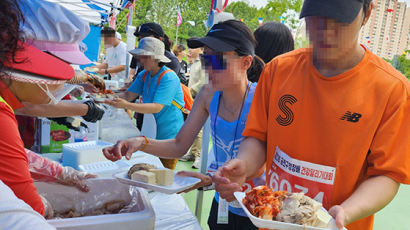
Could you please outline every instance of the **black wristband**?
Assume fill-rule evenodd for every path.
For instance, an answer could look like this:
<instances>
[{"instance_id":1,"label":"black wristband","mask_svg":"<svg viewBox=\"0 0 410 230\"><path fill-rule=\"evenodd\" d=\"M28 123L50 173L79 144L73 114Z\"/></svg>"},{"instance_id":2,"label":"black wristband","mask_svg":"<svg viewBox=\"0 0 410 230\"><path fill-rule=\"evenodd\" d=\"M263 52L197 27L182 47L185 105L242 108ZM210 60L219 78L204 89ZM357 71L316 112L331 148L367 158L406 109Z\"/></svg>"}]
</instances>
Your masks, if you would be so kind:
<instances>
[{"instance_id":1,"label":"black wristband","mask_svg":"<svg viewBox=\"0 0 410 230\"><path fill-rule=\"evenodd\" d=\"M88 110L86 115L82 117L84 118L83 119L89 122L95 122L101 119L103 114L104 114L104 111L98 108L96 104L94 102L90 101L85 101L84 104L86 104L88 106ZM99 111L101 110L101 112Z\"/></svg>"}]
</instances>

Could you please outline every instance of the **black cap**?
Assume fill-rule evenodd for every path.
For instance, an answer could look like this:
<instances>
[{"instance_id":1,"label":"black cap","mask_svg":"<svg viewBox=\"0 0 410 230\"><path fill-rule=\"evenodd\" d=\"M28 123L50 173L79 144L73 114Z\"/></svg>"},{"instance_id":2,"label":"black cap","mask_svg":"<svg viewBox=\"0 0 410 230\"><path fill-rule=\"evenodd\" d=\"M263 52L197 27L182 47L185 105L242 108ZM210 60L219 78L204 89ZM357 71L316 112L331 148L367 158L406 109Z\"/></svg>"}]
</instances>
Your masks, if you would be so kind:
<instances>
[{"instance_id":1,"label":"black cap","mask_svg":"<svg viewBox=\"0 0 410 230\"><path fill-rule=\"evenodd\" d=\"M162 28L159 24L152 22L148 23L146 23L139 26L134 33L134 34L136 37L140 36L144 36L144 37L153 35L158 38L163 38L164 36L164 32Z\"/></svg>"},{"instance_id":2,"label":"black cap","mask_svg":"<svg viewBox=\"0 0 410 230\"><path fill-rule=\"evenodd\" d=\"M254 56L255 52L255 48L252 42L243 32L232 27L226 24L220 23L214 25L204 38L191 38L187 40L188 48L197 48L201 47L206 46L215 51L220 52L237 51L241 53L250 55Z\"/></svg>"},{"instance_id":3,"label":"black cap","mask_svg":"<svg viewBox=\"0 0 410 230\"><path fill-rule=\"evenodd\" d=\"M352 23L359 13L361 8L363 8L364 0L305 0L300 14L300 18L311 16L319 16L328 17L336 20L343 23Z\"/></svg>"}]
</instances>

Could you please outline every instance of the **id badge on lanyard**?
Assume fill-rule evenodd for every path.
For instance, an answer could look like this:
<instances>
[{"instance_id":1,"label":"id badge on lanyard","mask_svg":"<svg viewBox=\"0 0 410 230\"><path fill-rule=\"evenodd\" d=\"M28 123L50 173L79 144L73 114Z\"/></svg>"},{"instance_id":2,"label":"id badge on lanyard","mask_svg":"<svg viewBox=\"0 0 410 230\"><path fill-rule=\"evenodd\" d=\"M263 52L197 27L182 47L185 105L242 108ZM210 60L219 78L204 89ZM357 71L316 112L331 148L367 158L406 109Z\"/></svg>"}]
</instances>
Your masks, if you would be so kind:
<instances>
[{"instance_id":1,"label":"id badge on lanyard","mask_svg":"<svg viewBox=\"0 0 410 230\"><path fill-rule=\"evenodd\" d=\"M241 206L238 201L228 202L225 199L219 198L218 208L217 217L217 224L228 224L229 222L229 206L236 208L241 208ZM206 170L210 173L215 173L217 169L217 164L214 159L213 152L214 151L210 151L210 157L208 158L212 163L208 166L208 170ZM256 186L252 180L248 181L243 184L242 189L243 192L247 192Z\"/></svg>"},{"instance_id":2,"label":"id badge on lanyard","mask_svg":"<svg viewBox=\"0 0 410 230\"><path fill-rule=\"evenodd\" d=\"M292 158L277 147L276 148L271 167L268 172L267 179L267 185L275 190L285 190L289 192L301 192L321 203L325 206L329 207L336 173L336 168L312 163L295 159Z\"/></svg>"}]
</instances>

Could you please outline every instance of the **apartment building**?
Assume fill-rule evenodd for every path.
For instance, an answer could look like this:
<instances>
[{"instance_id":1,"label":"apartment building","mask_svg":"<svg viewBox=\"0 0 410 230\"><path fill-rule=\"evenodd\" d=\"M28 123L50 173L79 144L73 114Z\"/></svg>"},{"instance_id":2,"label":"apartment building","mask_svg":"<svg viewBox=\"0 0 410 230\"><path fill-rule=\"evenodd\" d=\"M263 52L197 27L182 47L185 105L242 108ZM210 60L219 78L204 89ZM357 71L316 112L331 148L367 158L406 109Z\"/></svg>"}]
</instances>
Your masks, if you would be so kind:
<instances>
[{"instance_id":1,"label":"apartment building","mask_svg":"<svg viewBox=\"0 0 410 230\"><path fill-rule=\"evenodd\" d=\"M391 59L396 55L400 55L409 48L410 8L407 8L406 3L395 0L374 0L375 7L372 12L372 14L367 23L362 29L360 35L360 42L369 48L372 52L381 57Z\"/></svg>"}]
</instances>

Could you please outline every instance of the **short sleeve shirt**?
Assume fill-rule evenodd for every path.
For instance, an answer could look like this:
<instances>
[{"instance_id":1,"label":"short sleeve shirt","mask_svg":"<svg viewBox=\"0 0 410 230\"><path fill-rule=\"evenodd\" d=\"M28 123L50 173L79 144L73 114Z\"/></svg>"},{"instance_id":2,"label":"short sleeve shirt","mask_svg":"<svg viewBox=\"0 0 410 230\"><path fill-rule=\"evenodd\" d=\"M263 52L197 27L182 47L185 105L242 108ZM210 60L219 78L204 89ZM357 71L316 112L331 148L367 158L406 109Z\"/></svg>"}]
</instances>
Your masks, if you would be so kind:
<instances>
[{"instance_id":1,"label":"short sleeve shirt","mask_svg":"<svg viewBox=\"0 0 410 230\"><path fill-rule=\"evenodd\" d=\"M106 63L108 64L108 68L110 68L123 65L127 65L126 61L126 57L127 55L131 56L127 53L127 47L125 43L121 41L116 47L111 47L107 48L106 55ZM114 77L121 78L119 79L124 79L125 77L125 71L121 71L121 72L114 74L110 74Z\"/></svg>"},{"instance_id":2,"label":"short sleeve shirt","mask_svg":"<svg viewBox=\"0 0 410 230\"><path fill-rule=\"evenodd\" d=\"M146 71L143 71L137 75L136 79L127 91L142 95L143 103L156 103L164 105L163 109L158 113L154 114L157 125L157 139L167 139L174 138L183 124L183 116L181 111L176 106L172 105L172 101L174 100L182 106L184 105L183 94L179 79L176 74L172 71L169 72L164 75L158 83L158 79L162 72L168 70L169 68L164 66L156 75L151 77L150 72L147 73L143 81L143 77Z\"/></svg>"},{"instance_id":3,"label":"short sleeve shirt","mask_svg":"<svg viewBox=\"0 0 410 230\"><path fill-rule=\"evenodd\" d=\"M385 175L400 183L410 184L410 83L404 76L383 60L367 50L361 62L353 68L337 76L327 77L320 74L313 64L311 49L299 49L276 58L265 67L257 87L251 109L243 135L258 138L267 144L267 182L270 173L278 168L272 163L277 160L277 148L286 153L287 157L301 162L335 168L334 182L331 193L330 202L325 208L340 204L350 196L361 182L372 176ZM373 215L355 222L346 227L350 230L372 230ZM293 192L300 192L295 183L289 186Z\"/></svg>"}]
</instances>

